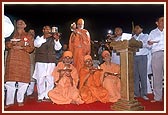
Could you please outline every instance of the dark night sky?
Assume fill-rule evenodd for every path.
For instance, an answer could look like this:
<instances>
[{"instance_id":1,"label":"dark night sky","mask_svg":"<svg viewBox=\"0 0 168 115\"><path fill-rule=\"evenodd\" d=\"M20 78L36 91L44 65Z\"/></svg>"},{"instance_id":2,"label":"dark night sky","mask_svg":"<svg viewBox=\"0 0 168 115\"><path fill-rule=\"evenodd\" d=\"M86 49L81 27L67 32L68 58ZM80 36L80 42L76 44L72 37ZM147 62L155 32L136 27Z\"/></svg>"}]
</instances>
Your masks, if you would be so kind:
<instances>
[{"instance_id":1,"label":"dark night sky","mask_svg":"<svg viewBox=\"0 0 168 115\"><path fill-rule=\"evenodd\" d=\"M157 26L155 24L155 19L159 16L164 14L164 5L162 4L58 4L28 4L14 4L5 4L4 7L4 14L10 17L12 20L21 19L25 20L28 26L27 29L33 28L35 30L36 34L37 35L41 34L42 27L45 25L58 26L59 30L62 34L62 38L66 41L69 39L70 33L70 24L75 21L77 21L77 19L81 17L85 20L85 27L90 33L92 41L93 40L99 40L104 39L108 29L110 29L114 30L114 28L118 26L122 27L124 32L127 33L131 33L132 27L131 23L134 22L134 24L139 24L143 25L144 31L144 33L148 33Z\"/></svg>"}]
</instances>

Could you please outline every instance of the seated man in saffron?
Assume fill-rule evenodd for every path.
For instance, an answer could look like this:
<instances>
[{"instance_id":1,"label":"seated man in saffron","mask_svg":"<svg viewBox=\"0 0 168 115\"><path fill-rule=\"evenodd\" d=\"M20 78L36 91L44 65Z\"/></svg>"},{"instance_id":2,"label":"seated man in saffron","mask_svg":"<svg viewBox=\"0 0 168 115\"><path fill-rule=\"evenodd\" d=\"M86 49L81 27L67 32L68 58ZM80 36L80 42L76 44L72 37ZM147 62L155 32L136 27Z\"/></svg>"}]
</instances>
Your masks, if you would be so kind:
<instances>
[{"instance_id":1,"label":"seated man in saffron","mask_svg":"<svg viewBox=\"0 0 168 115\"><path fill-rule=\"evenodd\" d=\"M104 63L100 65L100 68L103 69L101 80L101 81L103 85L103 87L107 89L109 93L109 101L112 102L117 102L119 98L120 99L121 98L120 89L121 91L120 80L120 67L119 65L112 62L111 61L111 57L109 51L105 50L102 53L102 57L104 61Z\"/></svg>"},{"instance_id":2,"label":"seated man in saffron","mask_svg":"<svg viewBox=\"0 0 168 115\"><path fill-rule=\"evenodd\" d=\"M101 101L99 102L105 103L109 101L108 99L109 99L108 95L109 95L107 90L106 89L102 87L100 79L101 75L101 71L102 70L93 68L93 64L92 59L90 55L86 55L84 58L84 64L85 64L80 70L79 74L80 80L79 87L80 93L82 98L86 104L95 102L97 101Z\"/></svg>"},{"instance_id":3,"label":"seated man in saffron","mask_svg":"<svg viewBox=\"0 0 168 115\"><path fill-rule=\"evenodd\" d=\"M78 81L79 80L77 71L75 67L71 64L73 59L72 58L72 52L69 51L65 51L63 55L63 59L61 63L60 61L52 73L52 76L54 76L54 78L56 86L54 89L49 91L48 95L52 102L58 104L69 104L71 103L76 104L81 104L85 102L81 100L81 98L79 94L79 90L77 89Z\"/></svg>"}]
</instances>

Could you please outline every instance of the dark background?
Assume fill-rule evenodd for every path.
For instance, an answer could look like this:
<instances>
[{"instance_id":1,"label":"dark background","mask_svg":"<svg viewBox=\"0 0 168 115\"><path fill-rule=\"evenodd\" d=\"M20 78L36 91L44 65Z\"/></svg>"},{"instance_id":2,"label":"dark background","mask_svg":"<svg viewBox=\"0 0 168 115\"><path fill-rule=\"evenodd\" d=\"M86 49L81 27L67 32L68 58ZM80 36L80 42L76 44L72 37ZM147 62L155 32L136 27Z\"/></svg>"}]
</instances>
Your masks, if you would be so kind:
<instances>
[{"instance_id":1,"label":"dark background","mask_svg":"<svg viewBox=\"0 0 168 115\"><path fill-rule=\"evenodd\" d=\"M123 28L123 32L126 33L131 33L132 31L132 23L133 21L135 26L135 24L139 24L143 25L144 33L149 33L152 29L156 28L155 21L157 17L162 16L163 16L164 12L164 5L162 4L5 4L4 7L4 14L10 17L12 21L13 22L18 19L22 19L26 21L27 25L27 26L26 30L33 29L35 30L36 34L36 36L42 34L42 28L44 25L57 26L62 34L62 40L64 40L64 42L68 42L71 31L70 30L70 24L75 21L76 22L78 18L83 18L85 21L85 29L87 29L90 33L92 41L93 40L100 40L98 41L105 39L108 29L112 29L114 32L114 28L118 26Z\"/></svg>"}]
</instances>

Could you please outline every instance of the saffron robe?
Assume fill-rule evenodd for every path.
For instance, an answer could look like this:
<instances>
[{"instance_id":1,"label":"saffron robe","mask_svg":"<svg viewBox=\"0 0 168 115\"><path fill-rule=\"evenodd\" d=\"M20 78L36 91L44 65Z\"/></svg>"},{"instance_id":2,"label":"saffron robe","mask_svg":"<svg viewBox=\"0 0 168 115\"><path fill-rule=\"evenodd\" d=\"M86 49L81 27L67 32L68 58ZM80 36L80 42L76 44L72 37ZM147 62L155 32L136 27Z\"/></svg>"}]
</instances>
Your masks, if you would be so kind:
<instances>
[{"instance_id":1,"label":"saffron robe","mask_svg":"<svg viewBox=\"0 0 168 115\"><path fill-rule=\"evenodd\" d=\"M64 74L59 81L59 68L60 69L64 69L64 65L63 62L59 62L57 66L55 67L53 73L52 71L52 76L53 76L56 84L56 87L52 90L49 91L48 95L49 97L54 103L59 104L69 104L73 102L77 104L81 104L84 102L81 99L80 95L79 94L79 90L77 88L78 83L79 79L78 74L76 69L72 64L69 69L73 70L71 72L71 74L73 83L73 87L71 84L70 78L68 77ZM56 83L57 82L58 80L58 83Z\"/></svg>"},{"instance_id":2,"label":"saffron robe","mask_svg":"<svg viewBox=\"0 0 168 115\"><path fill-rule=\"evenodd\" d=\"M94 74L90 74L89 70L85 67L84 67L82 68L81 69L79 75L80 79L79 88L82 99L83 101L84 99L84 102L88 104L88 103L92 103L98 101L103 102L101 103L105 103L109 101L108 99L109 99L108 95L109 95L107 90L106 89L102 87L100 79L101 75L101 72L99 71L95 71Z\"/></svg>"},{"instance_id":3,"label":"saffron robe","mask_svg":"<svg viewBox=\"0 0 168 115\"><path fill-rule=\"evenodd\" d=\"M120 94L121 88L120 79L116 76L110 75L106 76L103 80L104 74L106 72L112 73L116 73L120 74L120 66L117 64L111 63L108 67L105 63L105 62L99 66L101 67L99 68L103 69L102 75L101 77L101 81L103 85L103 87L107 89L109 93L109 101L112 102L117 102L119 98L120 100L121 96L121 92Z\"/></svg>"},{"instance_id":4,"label":"saffron robe","mask_svg":"<svg viewBox=\"0 0 168 115\"><path fill-rule=\"evenodd\" d=\"M83 29L78 29L76 30L80 32L80 34L75 34L77 33L72 32L69 40L69 49L72 53L73 55L74 65L78 72L79 72L80 68L83 67L84 63L83 58L85 55L90 55L91 51L90 36L89 32L87 30Z\"/></svg>"}]
</instances>

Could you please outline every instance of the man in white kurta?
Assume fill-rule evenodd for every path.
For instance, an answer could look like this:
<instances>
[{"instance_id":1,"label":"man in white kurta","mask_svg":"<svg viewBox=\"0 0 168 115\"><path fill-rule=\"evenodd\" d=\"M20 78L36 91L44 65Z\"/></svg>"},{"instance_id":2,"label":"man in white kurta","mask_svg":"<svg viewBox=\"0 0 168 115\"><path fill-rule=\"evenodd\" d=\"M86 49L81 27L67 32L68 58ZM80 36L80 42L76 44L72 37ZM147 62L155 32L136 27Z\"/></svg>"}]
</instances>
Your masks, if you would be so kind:
<instances>
[{"instance_id":1,"label":"man in white kurta","mask_svg":"<svg viewBox=\"0 0 168 115\"><path fill-rule=\"evenodd\" d=\"M53 90L54 84L54 80L51 74L54 69L56 61L56 55L55 51L58 50L60 50L62 46L59 41L59 36L56 34L51 35L50 32L51 32L51 28L48 26L44 26L43 29L43 33L44 35L40 37L38 35L36 38L34 42L34 46L36 47L35 60L35 70L33 76L37 81L37 87L38 97L38 101L40 102L44 100L49 100L48 93L52 88Z\"/></svg>"}]
</instances>

